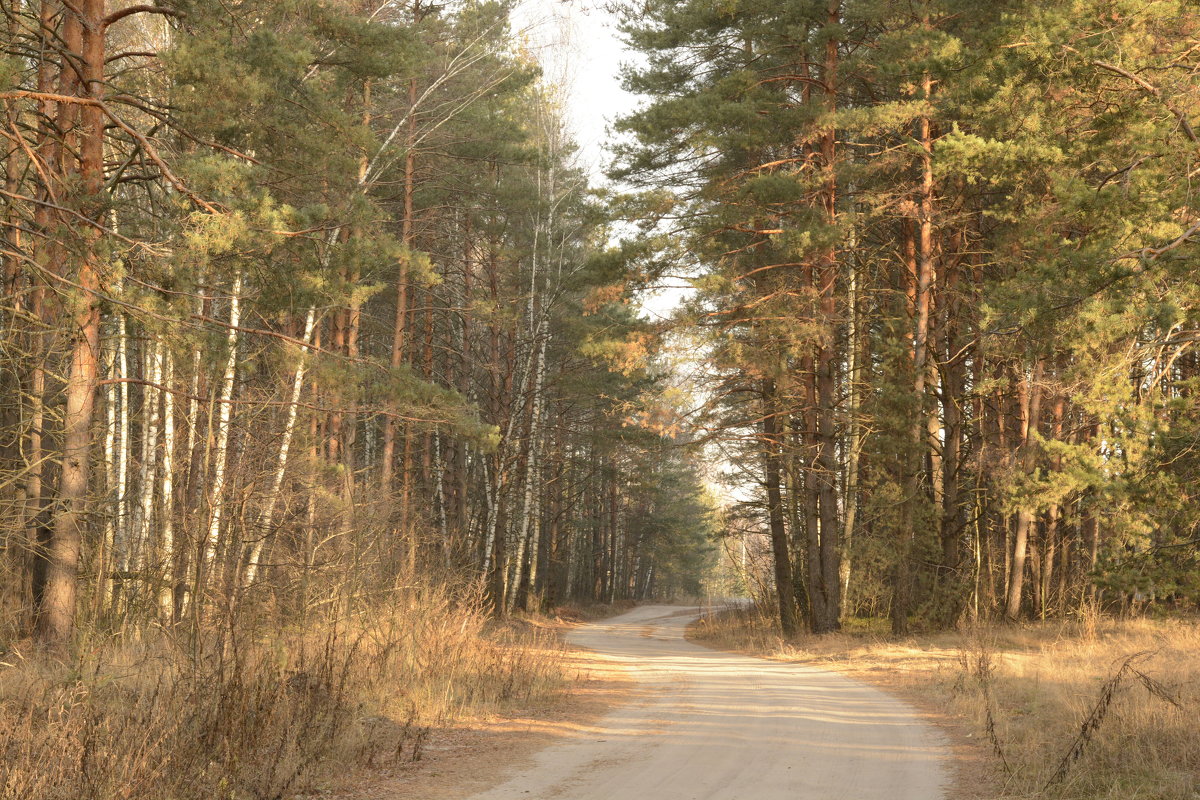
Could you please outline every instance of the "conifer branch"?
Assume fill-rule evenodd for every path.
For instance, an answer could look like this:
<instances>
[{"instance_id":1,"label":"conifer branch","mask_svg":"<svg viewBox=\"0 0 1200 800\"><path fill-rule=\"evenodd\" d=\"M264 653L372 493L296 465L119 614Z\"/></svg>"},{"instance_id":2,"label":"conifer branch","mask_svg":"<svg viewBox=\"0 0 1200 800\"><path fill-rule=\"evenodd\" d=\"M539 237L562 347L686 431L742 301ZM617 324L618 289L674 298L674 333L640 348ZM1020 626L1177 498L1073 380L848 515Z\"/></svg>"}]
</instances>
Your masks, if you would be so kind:
<instances>
[{"instance_id":1,"label":"conifer branch","mask_svg":"<svg viewBox=\"0 0 1200 800\"><path fill-rule=\"evenodd\" d=\"M1160 89L1134 73L1115 65L1101 60L1094 60L1090 62L1095 66L1126 78L1136 84L1147 93L1160 100L1176 118L1182 130L1189 140L1195 143L1200 143L1200 139L1197 135L1185 114L1163 95Z\"/></svg>"}]
</instances>

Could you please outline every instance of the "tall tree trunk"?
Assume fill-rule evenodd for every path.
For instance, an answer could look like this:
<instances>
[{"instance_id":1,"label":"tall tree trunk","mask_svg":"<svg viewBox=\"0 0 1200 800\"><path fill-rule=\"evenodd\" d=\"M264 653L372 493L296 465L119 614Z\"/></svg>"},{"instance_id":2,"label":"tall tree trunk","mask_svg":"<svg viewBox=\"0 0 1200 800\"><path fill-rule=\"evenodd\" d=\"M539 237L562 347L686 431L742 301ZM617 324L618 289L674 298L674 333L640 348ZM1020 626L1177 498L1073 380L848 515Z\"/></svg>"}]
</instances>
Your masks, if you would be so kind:
<instances>
[{"instance_id":1,"label":"tall tree trunk","mask_svg":"<svg viewBox=\"0 0 1200 800\"><path fill-rule=\"evenodd\" d=\"M151 336L145 346L143 373L148 366L147 383L143 392L143 438L137 537L135 542L134 563L135 572L142 574L150 561L154 527L156 490L158 483L158 470L157 465L159 428L161 420L161 393L159 387L162 382L162 343L158 336Z\"/></svg>"},{"instance_id":2,"label":"tall tree trunk","mask_svg":"<svg viewBox=\"0 0 1200 800\"><path fill-rule=\"evenodd\" d=\"M1038 429L1042 391L1043 363L1039 358L1030 375L1022 377L1022 388L1020 394L1020 436L1018 448L1021 469L1027 475L1032 473L1036 462L1036 448L1032 436ZM1026 561L1030 530L1034 520L1034 514L1025 500L1018 509L1013 537L1012 560L1006 598L1005 616L1010 620L1017 620L1021 615L1023 591L1025 583Z\"/></svg>"},{"instance_id":3,"label":"tall tree trunk","mask_svg":"<svg viewBox=\"0 0 1200 800\"><path fill-rule=\"evenodd\" d=\"M537 487L531 498L531 507L527 508L525 513L528 520L529 542L530 555L526 593L522 605L527 611L531 606L533 599L540 589L538 582L539 556L542 537L542 501L544 488L542 456L544 432L544 408L546 352L549 341L540 341L534 385L531 436L530 484ZM544 331L538 339L548 338L548 332Z\"/></svg>"},{"instance_id":4,"label":"tall tree trunk","mask_svg":"<svg viewBox=\"0 0 1200 800\"><path fill-rule=\"evenodd\" d=\"M164 346L163 351L164 364L163 377L164 386L163 431L164 442L162 464L162 481L161 485L162 503L160 515L159 538L157 549L158 554L159 606L161 618L171 621L174 615L175 581L174 496L175 441L176 435L174 394L174 359L171 348Z\"/></svg>"},{"instance_id":5,"label":"tall tree trunk","mask_svg":"<svg viewBox=\"0 0 1200 800\"><path fill-rule=\"evenodd\" d=\"M907 634L911 601L912 569L912 553L915 542L921 496L922 455L927 446L926 412L931 299L934 274L933 239L933 181L931 123L927 116L921 116L916 123L916 137L921 146L919 155L921 176L919 189L916 246L916 268L912 290L913 306L912 364L913 386L913 421L910 434L911 453L904 468L905 474L901 535L897 562L892 610L892 632L897 635ZM927 72L922 79L922 89L926 101L931 98L932 80Z\"/></svg>"},{"instance_id":6,"label":"tall tree trunk","mask_svg":"<svg viewBox=\"0 0 1200 800\"><path fill-rule=\"evenodd\" d=\"M856 265L850 264L847 306L849 314L848 328L846 385L847 395L847 429L845 460L846 464L844 499L845 507L842 527L839 584L839 609L844 613L847 606L851 579L851 562L857 512L859 488L859 465L862 442L862 432L859 388L861 361L858 299L858 274Z\"/></svg>"},{"instance_id":7,"label":"tall tree trunk","mask_svg":"<svg viewBox=\"0 0 1200 800\"><path fill-rule=\"evenodd\" d=\"M764 481L767 497L767 510L773 557L775 580L781 630L784 636L792 637L798 634L800 629L794 592L794 580L780 488L781 482L781 446L779 410L774 379L764 378L761 387L763 400L762 443L764 462Z\"/></svg>"},{"instance_id":8,"label":"tall tree trunk","mask_svg":"<svg viewBox=\"0 0 1200 800\"><path fill-rule=\"evenodd\" d=\"M217 557L221 544L221 529L224 518L228 455L239 344L240 309L243 278L240 272L235 275L230 301L229 324L226 339L227 351L217 410L216 440L213 455L212 481L209 496L209 510L207 532L204 542L202 556L198 559L194 602L199 604L206 585L216 585L213 580L218 562Z\"/></svg>"},{"instance_id":9,"label":"tall tree trunk","mask_svg":"<svg viewBox=\"0 0 1200 800\"><path fill-rule=\"evenodd\" d=\"M812 354L806 352L801 358L800 364L804 393L803 428L801 455L803 466L803 528L805 565L803 605L811 628L816 631L820 621L829 615L824 607L825 593L820 588L822 569L820 527L820 488L816 474L820 462L817 366ZM805 271L808 286L813 286L813 271L810 265Z\"/></svg>"},{"instance_id":10,"label":"tall tree trunk","mask_svg":"<svg viewBox=\"0 0 1200 800\"><path fill-rule=\"evenodd\" d=\"M954 234L954 263L945 266L940 314L944 352L941 399L943 427L942 466L943 475L940 532L943 566L953 575L959 571L962 550L961 543L963 524L960 494L960 458L963 435L963 415L961 407L965 392L965 357L959 335L961 324L962 305L957 294L961 276L961 265L966 239L961 229Z\"/></svg>"},{"instance_id":11,"label":"tall tree trunk","mask_svg":"<svg viewBox=\"0 0 1200 800\"><path fill-rule=\"evenodd\" d=\"M118 407L117 352L110 345L107 361L107 386L104 394L105 416L105 431L103 453L105 468L105 505L109 508L116 508L117 460L117 419ZM112 597L113 589L113 558L116 539L115 517L111 512L106 514L101 546L96 558L97 582L96 594L93 605L93 614L98 617Z\"/></svg>"},{"instance_id":12,"label":"tall tree trunk","mask_svg":"<svg viewBox=\"0 0 1200 800\"><path fill-rule=\"evenodd\" d=\"M83 233L82 254L73 276L75 287L68 300L67 318L72 322L71 351L65 389L62 454L57 502L47 557L46 583L38 620L38 640L55 648L64 646L73 635L92 442L92 423L98 378L100 314L99 305L98 228L88 226ZM69 52L79 54L79 64L64 62L60 92L67 96L89 96L99 100L103 94L105 57L104 0L81 0L65 16L62 43ZM86 216L97 221L103 218L104 160L104 119L99 106L61 103L59 130L70 131L78 125L79 177L84 196L82 207Z\"/></svg>"},{"instance_id":13,"label":"tall tree trunk","mask_svg":"<svg viewBox=\"0 0 1200 800\"><path fill-rule=\"evenodd\" d=\"M408 86L409 112L406 129L406 145L404 175L403 215L401 223L401 238L406 250L397 278L396 291L396 304L391 351L391 366L393 370L399 369L403 363L408 313L408 292L411 270L410 266L414 247L414 208L417 86L415 79L411 79ZM394 486L394 467L396 443L396 421L389 416L385 421L381 465L381 486L385 495L390 495ZM403 485L402 491L400 527L402 536L408 536L408 478L407 471L401 478Z\"/></svg>"},{"instance_id":14,"label":"tall tree trunk","mask_svg":"<svg viewBox=\"0 0 1200 800\"><path fill-rule=\"evenodd\" d=\"M254 583L261 568L260 561L268 540L273 536L273 525L275 510L279 500L286 471L291 443L297 423L299 402L303 387L310 342L313 336L316 322L316 307L310 306L307 312L301 346L293 373L291 391L286 413L286 419L270 487L264 501L258 527L258 534L249 551L242 583L246 588Z\"/></svg>"},{"instance_id":15,"label":"tall tree trunk","mask_svg":"<svg viewBox=\"0 0 1200 800\"><path fill-rule=\"evenodd\" d=\"M825 331L824 339L819 343L816 358L818 411L815 475L819 500L820 563L818 580L809 587L810 597L814 591L821 593L822 603L813 603L814 633L835 632L840 626L840 559L841 555L838 494L839 470L836 453L837 447L836 415L839 402L837 387L837 291L839 256L836 246L832 246L822 255L819 291L820 313ZM826 224L837 225L837 206L836 131L832 125L838 106L839 40L830 34L826 39L823 75L826 113L828 124L822 139L821 154L825 174L822 201ZM840 23L841 0L827 0L826 29L835 29Z\"/></svg>"},{"instance_id":16,"label":"tall tree trunk","mask_svg":"<svg viewBox=\"0 0 1200 800\"><path fill-rule=\"evenodd\" d=\"M1054 502L1047 510L1045 518L1045 534L1041 578L1039 614L1044 619L1051 610L1054 593L1055 564L1059 550L1066 547L1060 540L1060 505ZM1066 398L1060 390L1055 396L1052 407L1050 436L1052 441L1060 441L1062 437ZM1049 467L1052 473L1060 473L1062 464L1061 457L1056 456Z\"/></svg>"}]
</instances>

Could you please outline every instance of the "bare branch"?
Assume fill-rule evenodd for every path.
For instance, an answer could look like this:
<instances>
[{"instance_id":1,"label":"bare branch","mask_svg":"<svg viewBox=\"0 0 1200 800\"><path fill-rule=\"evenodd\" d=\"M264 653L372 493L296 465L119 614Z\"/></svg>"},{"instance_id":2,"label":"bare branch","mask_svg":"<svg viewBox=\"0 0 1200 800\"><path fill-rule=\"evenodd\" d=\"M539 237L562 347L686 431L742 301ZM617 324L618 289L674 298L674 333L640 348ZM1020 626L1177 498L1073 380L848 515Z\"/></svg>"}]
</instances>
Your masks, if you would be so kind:
<instances>
[{"instance_id":1,"label":"bare branch","mask_svg":"<svg viewBox=\"0 0 1200 800\"><path fill-rule=\"evenodd\" d=\"M1176 118L1181 128L1188 139L1195 143L1200 143L1200 139L1195 132L1185 114L1166 98L1163 95L1160 89L1134 73L1110 63L1094 59L1091 63L1095 66L1126 78L1135 83L1146 92L1161 101Z\"/></svg>"},{"instance_id":2,"label":"bare branch","mask_svg":"<svg viewBox=\"0 0 1200 800\"><path fill-rule=\"evenodd\" d=\"M179 18L183 18L185 14L170 8L142 4L130 6L117 10L111 14L101 22L101 28L104 29L113 24L129 16L141 13L149 13Z\"/></svg>"}]
</instances>

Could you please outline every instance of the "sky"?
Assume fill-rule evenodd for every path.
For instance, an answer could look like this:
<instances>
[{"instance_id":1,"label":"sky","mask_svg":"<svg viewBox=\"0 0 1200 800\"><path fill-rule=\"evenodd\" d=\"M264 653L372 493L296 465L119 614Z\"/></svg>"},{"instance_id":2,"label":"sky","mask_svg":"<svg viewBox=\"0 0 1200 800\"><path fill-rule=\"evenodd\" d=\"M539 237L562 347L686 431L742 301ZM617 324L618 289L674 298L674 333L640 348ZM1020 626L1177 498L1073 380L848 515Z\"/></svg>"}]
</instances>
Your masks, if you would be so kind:
<instances>
[{"instance_id":1,"label":"sky","mask_svg":"<svg viewBox=\"0 0 1200 800\"><path fill-rule=\"evenodd\" d=\"M641 100L621 88L619 75L622 64L637 61L638 55L624 47L617 29L615 17L601 6L605 0L523 0L513 15L514 29L521 31L541 64L547 84L559 87L567 123L573 138L580 147L579 165L586 168L595 187L607 184L604 173L612 156L606 146L610 139L608 129L613 120L636 109ZM639 299L641 312L652 319L667 317L691 290L680 287L670 287L643 294Z\"/></svg>"},{"instance_id":2,"label":"sky","mask_svg":"<svg viewBox=\"0 0 1200 800\"><path fill-rule=\"evenodd\" d=\"M614 17L594 0L524 0L513 14L514 28L524 33L530 48L541 64L547 83L561 87L565 115L573 137L580 147L580 163L589 171L596 185L604 183L603 172L611 158L605 147L608 139L607 128L613 119L636 108L637 98L621 89L619 77L620 65L635 58L622 44L616 30Z\"/></svg>"}]
</instances>

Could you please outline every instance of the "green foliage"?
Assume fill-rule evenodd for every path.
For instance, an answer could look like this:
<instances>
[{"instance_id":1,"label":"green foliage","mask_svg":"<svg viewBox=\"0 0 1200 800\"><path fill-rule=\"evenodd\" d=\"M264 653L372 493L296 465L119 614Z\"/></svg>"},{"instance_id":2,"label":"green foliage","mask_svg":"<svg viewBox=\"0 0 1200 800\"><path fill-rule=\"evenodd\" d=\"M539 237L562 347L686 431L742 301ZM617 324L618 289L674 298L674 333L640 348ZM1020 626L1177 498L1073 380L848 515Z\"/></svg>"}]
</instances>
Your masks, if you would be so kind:
<instances>
[{"instance_id":1,"label":"green foliage","mask_svg":"<svg viewBox=\"0 0 1200 800\"><path fill-rule=\"evenodd\" d=\"M818 348L835 349L837 481L849 492L851 448L861 441L855 469L857 533L846 554L854 565L849 604L879 612L910 582L924 617L944 625L957 613L946 595L986 592L1003 603L1002 575L1013 560L1016 516L1032 518L1027 569L1045 614L1051 570L1070 570L1072 598L1082 601L1093 577L1115 598L1161 573L1165 596L1184 596L1199 522L1189 503L1200 467L1191 454L1194 363L1189 332L1198 325L1195 240L1179 240L1194 224L1196 49L1200 18L1188 3L1084 0L1067 3L855 0L829 5L661 1L627 6L626 33L645 58L626 83L651 101L618 124L630 139L619 147L615 175L639 192L625 202L641 213L640 279L685 272L696 291L677 323L702 327L712 402L701 424L720 438L740 487L764 505L755 381L768 376L778 388L781 415L793 428L780 450L804 463L782 492L800 497L815 473L803 416L813 405L806 384ZM914 369L920 235L930 235L930 371L918 382ZM954 435L956 496L944 502L941 459ZM832 318L813 279L834 259ZM790 522L795 560L802 564L809 532L798 516ZM837 59L836 94L828 90L827 42ZM1098 570L1091 571L1092 524L1102 545ZM833 196L835 221L822 201ZM926 163L933 183L924 196Z\"/></svg>"}]
</instances>

